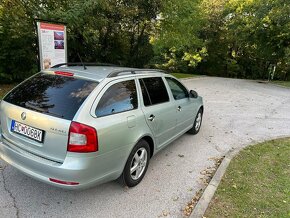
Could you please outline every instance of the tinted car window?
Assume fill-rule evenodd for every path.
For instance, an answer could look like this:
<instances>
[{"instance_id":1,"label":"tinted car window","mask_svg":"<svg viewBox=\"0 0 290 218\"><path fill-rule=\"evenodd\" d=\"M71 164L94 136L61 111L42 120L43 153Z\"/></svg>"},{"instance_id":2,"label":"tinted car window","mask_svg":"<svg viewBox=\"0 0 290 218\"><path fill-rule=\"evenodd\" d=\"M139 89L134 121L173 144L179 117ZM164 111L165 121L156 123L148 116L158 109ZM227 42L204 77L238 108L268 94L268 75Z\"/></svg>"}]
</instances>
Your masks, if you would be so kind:
<instances>
[{"instance_id":1,"label":"tinted car window","mask_svg":"<svg viewBox=\"0 0 290 218\"><path fill-rule=\"evenodd\" d=\"M161 77L153 77L151 78L143 78L142 80L148 92L150 100L152 105L161 103L169 101L169 97L164 83ZM144 105L146 101L145 99L144 103ZM144 95L143 93L143 97L144 99ZM147 106L146 104L145 106ZM142 82L141 83L142 85Z\"/></svg>"},{"instance_id":2,"label":"tinted car window","mask_svg":"<svg viewBox=\"0 0 290 218\"><path fill-rule=\"evenodd\" d=\"M166 77L166 80L170 88L172 93L175 100L183 99L184 98L188 98L189 94L188 96L188 92L187 90L180 82L173 78Z\"/></svg>"},{"instance_id":3,"label":"tinted car window","mask_svg":"<svg viewBox=\"0 0 290 218\"><path fill-rule=\"evenodd\" d=\"M116 113L118 113L135 109L138 107L138 103L136 87L134 79L129 81L126 81L117 83L108 88L100 100L96 109L96 114L98 117L103 116L110 115Z\"/></svg>"},{"instance_id":4,"label":"tinted car window","mask_svg":"<svg viewBox=\"0 0 290 218\"><path fill-rule=\"evenodd\" d=\"M75 114L79 108L88 96L97 85L97 82L89 81L72 77L67 77L63 76L40 73L35 76L24 82L11 92L4 98L4 101L32 110L43 113L48 114L52 116L59 117L70 120L72 120Z\"/></svg>"},{"instance_id":5,"label":"tinted car window","mask_svg":"<svg viewBox=\"0 0 290 218\"><path fill-rule=\"evenodd\" d=\"M151 101L146 87L143 81L144 80L139 80L140 82L142 92L143 100L145 106L151 105Z\"/></svg>"}]
</instances>

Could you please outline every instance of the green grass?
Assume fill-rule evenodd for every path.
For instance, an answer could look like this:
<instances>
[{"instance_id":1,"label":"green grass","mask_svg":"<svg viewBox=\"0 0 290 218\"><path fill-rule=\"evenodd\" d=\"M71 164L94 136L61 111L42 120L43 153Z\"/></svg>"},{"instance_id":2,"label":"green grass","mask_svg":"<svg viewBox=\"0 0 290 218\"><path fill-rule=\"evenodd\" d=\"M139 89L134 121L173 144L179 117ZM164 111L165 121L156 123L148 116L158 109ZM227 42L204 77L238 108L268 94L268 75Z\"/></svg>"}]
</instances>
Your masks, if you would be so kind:
<instances>
[{"instance_id":1,"label":"green grass","mask_svg":"<svg viewBox=\"0 0 290 218\"><path fill-rule=\"evenodd\" d=\"M0 84L0 101L4 96L5 94L13 88L16 84Z\"/></svg>"},{"instance_id":2,"label":"green grass","mask_svg":"<svg viewBox=\"0 0 290 218\"><path fill-rule=\"evenodd\" d=\"M270 141L249 147L240 152L231 162L213 198L211 203L204 216L208 218L215 217L290 217L290 138L282 139Z\"/></svg>"},{"instance_id":3,"label":"green grass","mask_svg":"<svg viewBox=\"0 0 290 218\"><path fill-rule=\"evenodd\" d=\"M185 78L190 78L198 76L199 75L194 74L180 73L171 73L171 75L175 76L175 77L180 79Z\"/></svg>"},{"instance_id":4,"label":"green grass","mask_svg":"<svg viewBox=\"0 0 290 218\"><path fill-rule=\"evenodd\" d=\"M290 81L273 81L274 84L280 85L285 87L290 88Z\"/></svg>"}]
</instances>

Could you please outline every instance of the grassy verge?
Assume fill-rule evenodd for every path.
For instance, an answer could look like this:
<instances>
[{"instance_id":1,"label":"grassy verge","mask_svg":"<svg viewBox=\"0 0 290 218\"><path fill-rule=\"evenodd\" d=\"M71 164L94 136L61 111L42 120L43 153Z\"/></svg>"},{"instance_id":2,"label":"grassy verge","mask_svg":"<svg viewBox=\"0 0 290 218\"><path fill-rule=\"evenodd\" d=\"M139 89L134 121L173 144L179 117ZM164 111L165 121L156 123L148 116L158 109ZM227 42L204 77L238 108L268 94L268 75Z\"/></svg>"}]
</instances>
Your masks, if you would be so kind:
<instances>
[{"instance_id":1,"label":"grassy verge","mask_svg":"<svg viewBox=\"0 0 290 218\"><path fill-rule=\"evenodd\" d=\"M171 75L175 76L175 77L180 79L185 78L190 78L198 76L198 75L193 74L179 73L171 73Z\"/></svg>"},{"instance_id":2,"label":"grassy verge","mask_svg":"<svg viewBox=\"0 0 290 218\"><path fill-rule=\"evenodd\" d=\"M274 84L280 85L285 87L290 88L290 81L273 81Z\"/></svg>"},{"instance_id":3,"label":"grassy verge","mask_svg":"<svg viewBox=\"0 0 290 218\"><path fill-rule=\"evenodd\" d=\"M13 88L16 84L0 84L0 101L4 96L5 94Z\"/></svg>"},{"instance_id":4,"label":"grassy verge","mask_svg":"<svg viewBox=\"0 0 290 218\"><path fill-rule=\"evenodd\" d=\"M242 151L231 161L230 165L225 174L209 207L206 212L205 217L290 217L290 145L290 138L282 139L270 141L249 147Z\"/></svg>"}]
</instances>

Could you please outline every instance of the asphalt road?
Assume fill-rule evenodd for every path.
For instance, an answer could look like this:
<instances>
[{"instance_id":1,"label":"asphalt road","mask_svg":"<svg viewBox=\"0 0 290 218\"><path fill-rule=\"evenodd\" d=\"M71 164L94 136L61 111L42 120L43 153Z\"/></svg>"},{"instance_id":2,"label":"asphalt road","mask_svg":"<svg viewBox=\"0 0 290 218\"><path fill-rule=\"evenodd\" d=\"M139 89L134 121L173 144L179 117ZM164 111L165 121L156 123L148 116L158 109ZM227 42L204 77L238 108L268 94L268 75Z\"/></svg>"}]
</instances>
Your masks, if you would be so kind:
<instances>
[{"instance_id":1,"label":"asphalt road","mask_svg":"<svg viewBox=\"0 0 290 218\"><path fill-rule=\"evenodd\" d=\"M87 190L78 192L61 190L34 180L24 175L0 160L0 217L164 217L182 217L182 210L191 199L196 191L205 186L200 178L204 177L200 172L209 167L213 166L214 162L211 158L221 157L231 149L238 147L281 136L290 135L290 89L280 87L268 84L262 84L254 81L206 77L195 79L187 80L183 82L191 89L195 90L204 97L205 113L202 127L200 133L195 136L186 134L167 147L151 159L148 171L143 181L135 188L127 189L114 182L109 183Z\"/></svg>"}]
</instances>

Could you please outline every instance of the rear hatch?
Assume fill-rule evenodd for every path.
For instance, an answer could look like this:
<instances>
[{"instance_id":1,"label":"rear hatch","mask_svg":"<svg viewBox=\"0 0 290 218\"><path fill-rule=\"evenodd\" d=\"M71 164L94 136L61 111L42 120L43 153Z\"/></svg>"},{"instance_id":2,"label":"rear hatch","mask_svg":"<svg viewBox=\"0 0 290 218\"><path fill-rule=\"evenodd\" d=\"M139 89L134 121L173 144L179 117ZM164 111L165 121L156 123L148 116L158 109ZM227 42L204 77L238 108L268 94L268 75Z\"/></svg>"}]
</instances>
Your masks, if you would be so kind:
<instances>
[{"instance_id":1,"label":"rear hatch","mask_svg":"<svg viewBox=\"0 0 290 218\"><path fill-rule=\"evenodd\" d=\"M38 73L18 86L7 95L1 103L0 112L0 117L3 140L16 146L24 150L47 159L59 162L63 162L67 152L67 148L69 129L72 120L78 110L85 100L96 86L98 82L73 77L72 74L65 73L66 76L46 73Z\"/></svg>"}]
</instances>

